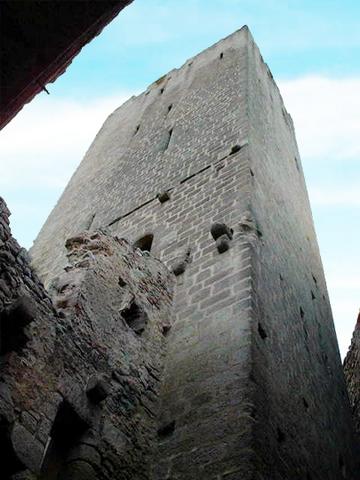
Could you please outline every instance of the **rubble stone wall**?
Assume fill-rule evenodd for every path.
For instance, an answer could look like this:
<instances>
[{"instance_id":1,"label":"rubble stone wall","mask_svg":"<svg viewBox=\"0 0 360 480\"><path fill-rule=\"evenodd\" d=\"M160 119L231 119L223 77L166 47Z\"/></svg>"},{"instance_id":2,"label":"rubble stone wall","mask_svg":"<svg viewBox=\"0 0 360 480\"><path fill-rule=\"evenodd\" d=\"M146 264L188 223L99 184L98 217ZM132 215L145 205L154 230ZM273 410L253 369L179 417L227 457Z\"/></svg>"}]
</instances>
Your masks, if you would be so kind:
<instances>
[{"instance_id":1,"label":"rubble stone wall","mask_svg":"<svg viewBox=\"0 0 360 480\"><path fill-rule=\"evenodd\" d=\"M350 400L355 426L359 440L360 438L360 314L359 314L353 335L350 348L344 362L344 369Z\"/></svg>"},{"instance_id":2,"label":"rubble stone wall","mask_svg":"<svg viewBox=\"0 0 360 480\"><path fill-rule=\"evenodd\" d=\"M84 233L67 241L69 263L65 272L52 282L50 289L54 304L29 266L26 254L11 236L8 220L9 211L1 200L1 236L0 243L1 288L0 329L1 338L0 375L0 443L8 454L5 470L2 463L2 478L35 478L110 479L148 479L152 449L157 437L158 395L163 366L166 335L171 328L172 321L171 310L173 276L161 262L135 249L122 239L112 237L102 232Z\"/></svg>"}]
</instances>

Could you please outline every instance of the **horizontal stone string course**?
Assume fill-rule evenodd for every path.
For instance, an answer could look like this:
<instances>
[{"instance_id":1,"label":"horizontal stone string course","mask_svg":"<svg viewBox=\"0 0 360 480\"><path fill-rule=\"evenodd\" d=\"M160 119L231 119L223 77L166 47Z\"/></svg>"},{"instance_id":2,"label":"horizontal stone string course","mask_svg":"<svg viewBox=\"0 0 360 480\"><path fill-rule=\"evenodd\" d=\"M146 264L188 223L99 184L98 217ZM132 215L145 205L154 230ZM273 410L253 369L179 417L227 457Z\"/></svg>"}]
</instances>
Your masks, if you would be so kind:
<instances>
[{"instance_id":1,"label":"horizontal stone string course","mask_svg":"<svg viewBox=\"0 0 360 480\"><path fill-rule=\"evenodd\" d=\"M117 218L108 224L109 227L138 210L152 202L162 194L158 194L157 196L152 198L138 206L121 216ZM215 167L228 157L227 155L219 160L213 165L213 164L207 166L185 178L179 181L181 185L197 175L202 173L215 165ZM171 192L175 187L171 187L166 190L166 192ZM241 147L239 145L239 149L236 149L236 152L231 153L231 155L239 151ZM90 227L95 216L95 213L91 219ZM160 203L164 203L161 200ZM165 199L168 200L170 197Z\"/></svg>"}]
</instances>

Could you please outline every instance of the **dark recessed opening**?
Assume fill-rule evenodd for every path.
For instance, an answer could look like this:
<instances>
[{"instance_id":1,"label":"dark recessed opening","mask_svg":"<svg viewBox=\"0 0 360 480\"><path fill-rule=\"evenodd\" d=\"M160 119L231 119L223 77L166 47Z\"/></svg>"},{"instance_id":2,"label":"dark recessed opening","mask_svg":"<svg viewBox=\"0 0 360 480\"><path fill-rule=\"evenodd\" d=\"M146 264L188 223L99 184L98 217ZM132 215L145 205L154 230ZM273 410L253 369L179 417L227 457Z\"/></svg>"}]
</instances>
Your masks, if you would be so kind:
<instances>
[{"instance_id":1,"label":"dark recessed opening","mask_svg":"<svg viewBox=\"0 0 360 480\"><path fill-rule=\"evenodd\" d=\"M160 89L160 94L164 94L163 93L165 89L164 87Z\"/></svg>"},{"instance_id":2,"label":"dark recessed opening","mask_svg":"<svg viewBox=\"0 0 360 480\"><path fill-rule=\"evenodd\" d=\"M210 232L212 236L215 241L221 237L225 235L226 236L230 239L232 239L233 233L233 229L229 228L225 223L216 222L211 225Z\"/></svg>"},{"instance_id":3,"label":"dark recessed opening","mask_svg":"<svg viewBox=\"0 0 360 480\"><path fill-rule=\"evenodd\" d=\"M339 467L343 478L346 478L346 466L343 458L341 454L339 456Z\"/></svg>"},{"instance_id":4,"label":"dark recessed opening","mask_svg":"<svg viewBox=\"0 0 360 480\"><path fill-rule=\"evenodd\" d=\"M262 339L266 339L267 337L267 335L264 329L261 324L262 323L258 323L258 332L260 336Z\"/></svg>"},{"instance_id":5,"label":"dark recessed opening","mask_svg":"<svg viewBox=\"0 0 360 480\"><path fill-rule=\"evenodd\" d=\"M316 299L314 292L311 290L311 296L312 300Z\"/></svg>"},{"instance_id":6,"label":"dark recessed opening","mask_svg":"<svg viewBox=\"0 0 360 480\"><path fill-rule=\"evenodd\" d=\"M253 406L251 407L250 416L251 418L256 419L257 417L257 411L255 407Z\"/></svg>"},{"instance_id":7,"label":"dark recessed opening","mask_svg":"<svg viewBox=\"0 0 360 480\"><path fill-rule=\"evenodd\" d=\"M284 279L282 275L280 273L279 276L280 281L283 281Z\"/></svg>"},{"instance_id":8,"label":"dark recessed opening","mask_svg":"<svg viewBox=\"0 0 360 480\"><path fill-rule=\"evenodd\" d=\"M304 397L302 398L303 404L306 410L309 408L309 405L305 398Z\"/></svg>"},{"instance_id":9,"label":"dark recessed opening","mask_svg":"<svg viewBox=\"0 0 360 480\"><path fill-rule=\"evenodd\" d=\"M140 125L137 125L134 132L134 136L137 134L140 128Z\"/></svg>"},{"instance_id":10,"label":"dark recessed opening","mask_svg":"<svg viewBox=\"0 0 360 480\"><path fill-rule=\"evenodd\" d=\"M278 427L277 428L277 439L278 443L282 443L284 442L286 437L285 436L284 432Z\"/></svg>"},{"instance_id":11,"label":"dark recessed opening","mask_svg":"<svg viewBox=\"0 0 360 480\"><path fill-rule=\"evenodd\" d=\"M174 432L175 428L175 422L174 420L162 426L158 429L158 436L163 438L169 436Z\"/></svg>"},{"instance_id":12,"label":"dark recessed opening","mask_svg":"<svg viewBox=\"0 0 360 480\"><path fill-rule=\"evenodd\" d=\"M164 140L164 144L163 151L167 150L169 146L173 131L173 129L170 129L170 130L166 132L166 135Z\"/></svg>"},{"instance_id":13,"label":"dark recessed opening","mask_svg":"<svg viewBox=\"0 0 360 480\"><path fill-rule=\"evenodd\" d=\"M173 105L171 103L168 107L168 114L172 109Z\"/></svg>"},{"instance_id":14,"label":"dark recessed opening","mask_svg":"<svg viewBox=\"0 0 360 480\"><path fill-rule=\"evenodd\" d=\"M250 169L250 173L252 177L254 177L254 173L252 169Z\"/></svg>"},{"instance_id":15,"label":"dark recessed opening","mask_svg":"<svg viewBox=\"0 0 360 480\"><path fill-rule=\"evenodd\" d=\"M146 312L142 311L144 310L138 306L134 300L130 305L121 312L121 314L124 319L126 323L137 335L141 335L145 329L148 319Z\"/></svg>"},{"instance_id":16,"label":"dark recessed opening","mask_svg":"<svg viewBox=\"0 0 360 480\"><path fill-rule=\"evenodd\" d=\"M10 435L10 425L6 419L0 417L0 438L1 464L1 468L2 478L7 479L12 478L12 474L13 475L25 469L25 468L21 461L18 459L13 447Z\"/></svg>"},{"instance_id":17,"label":"dark recessed opening","mask_svg":"<svg viewBox=\"0 0 360 480\"><path fill-rule=\"evenodd\" d=\"M0 355L4 355L11 352L15 352L20 353L26 345L29 339L25 329L33 320L35 316L34 308L30 300L26 297L21 297L14 302L8 309L2 311L0 315Z\"/></svg>"},{"instance_id":18,"label":"dark recessed opening","mask_svg":"<svg viewBox=\"0 0 360 480\"><path fill-rule=\"evenodd\" d=\"M315 284L317 284L317 280L315 276L312 274L312 277Z\"/></svg>"},{"instance_id":19,"label":"dark recessed opening","mask_svg":"<svg viewBox=\"0 0 360 480\"><path fill-rule=\"evenodd\" d=\"M124 287L127 285L127 284L121 276L119 276L118 282L119 286Z\"/></svg>"},{"instance_id":20,"label":"dark recessed opening","mask_svg":"<svg viewBox=\"0 0 360 480\"><path fill-rule=\"evenodd\" d=\"M159 193L158 192L157 197L160 203L164 203L169 200L170 200L170 195L168 191L163 191Z\"/></svg>"},{"instance_id":21,"label":"dark recessed opening","mask_svg":"<svg viewBox=\"0 0 360 480\"><path fill-rule=\"evenodd\" d=\"M295 156L294 158L297 170L300 171L298 160Z\"/></svg>"},{"instance_id":22,"label":"dark recessed opening","mask_svg":"<svg viewBox=\"0 0 360 480\"><path fill-rule=\"evenodd\" d=\"M98 404L105 400L109 396L111 389L109 382L107 378L103 376L94 374L90 377L87 384L86 390L86 394L90 401L94 404Z\"/></svg>"},{"instance_id":23,"label":"dark recessed opening","mask_svg":"<svg viewBox=\"0 0 360 480\"><path fill-rule=\"evenodd\" d=\"M169 325L163 325L162 328L162 334L165 336L167 336L171 329L171 326Z\"/></svg>"},{"instance_id":24,"label":"dark recessed opening","mask_svg":"<svg viewBox=\"0 0 360 480\"><path fill-rule=\"evenodd\" d=\"M221 52L219 58L222 59L224 55L223 56L223 52Z\"/></svg>"},{"instance_id":25,"label":"dark recessed opening","mask_svg":"<svg viewBox=\"0 0 360 480\"><path fill-rule=\"evenodd\" d=\"M177 276L181 275L185 272L186 268L186 262L184 261L179 261L172 267L172 271L176 277Z\"/></svg>"},{"instance_id":26,"label":"dark recessed opening","mask_svg":"<svg viewBox=\"0 0 360 480\"><path fill-rule=\"evenodd\" d=\"M241 146L239 145L235 145L231 148L230 155L232 155L236 153L241 150Z\"/></svg>"},{"instance_id":27,"label":"dark recessed opening","mask_svg":"<svg viewBox=\"0 0 360 480\"><path fill-rule=\"evenodd\" d=\"M305 313L304 312L301 306L299 309L299 310L301 318L304 318Z\"/></svg>"},{"instance_id":28,"label":"dark recessed opening","mask_svg":"<svg viewBox=\"0 0 360 480\"><path fill-rule=\"evenodd\" d=\"M88 428L88 425L84 422L70 405L64 400L59 408L50 433L50 439L43 464L40 478L43 480L56 480L61 477L65 470L67 457L70 452L78 443Z\"/></svg>"},{"instance_id":29,"label":"dark recessed opening","mask_svg":"<svg viewBox=\"0 0 360 480\"><path fill-rule=\"evenodd\" d=\"M140 238L134 243L134 247L137 248L141 249L139 250L150 252L151 250L152 245L153 241L153 234L148 234Z\"/></svg>"}]
</instances>

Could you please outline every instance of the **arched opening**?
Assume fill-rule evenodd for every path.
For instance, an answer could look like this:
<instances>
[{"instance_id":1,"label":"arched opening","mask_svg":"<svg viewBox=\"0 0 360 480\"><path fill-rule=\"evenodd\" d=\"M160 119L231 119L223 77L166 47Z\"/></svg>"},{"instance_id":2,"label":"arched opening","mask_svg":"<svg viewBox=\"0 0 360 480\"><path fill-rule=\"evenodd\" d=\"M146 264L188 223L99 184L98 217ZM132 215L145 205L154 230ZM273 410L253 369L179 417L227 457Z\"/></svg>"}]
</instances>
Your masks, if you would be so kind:
<instances>
[{"instance_id":1,"label":"arched opening","mask_svg":"<svg viewBox=\"0 0 360 480\"><path fill-rule=\"evenodd\" d=\"M80 418L71 405L63 400L59 408L51 430L47 448L41 471L41 480L58 480L59 477L64 478L68 465L68 456L72 449L77 446L88 428L88 425Z\"/></svg>"},{"instance_id":2,"label":"arched opening","mask_svg":"<svg viewBox=\"0 0 360 480\"><path fill-rule=\"evenodd\" d=\"M14 449L10 434L11 430L11 424L4 417L0 417L0 444L2 459L1 465L2 477L0 478L13 478L12 476L22 471L26 468L23 464L18 458Z\"/></svg>"},{"instance_id":3,"label":"arched opening","mask_svg":"<svg viewBox=\"0 0 360 480\"><path fill-rule=\"evenodd\" d=\"M140 238L134 243L134 247L137 248L138 248L143 251L150 252L151 250L152 245L153 241L153 234L146 234Z\"/></svg>"}]
</instances>

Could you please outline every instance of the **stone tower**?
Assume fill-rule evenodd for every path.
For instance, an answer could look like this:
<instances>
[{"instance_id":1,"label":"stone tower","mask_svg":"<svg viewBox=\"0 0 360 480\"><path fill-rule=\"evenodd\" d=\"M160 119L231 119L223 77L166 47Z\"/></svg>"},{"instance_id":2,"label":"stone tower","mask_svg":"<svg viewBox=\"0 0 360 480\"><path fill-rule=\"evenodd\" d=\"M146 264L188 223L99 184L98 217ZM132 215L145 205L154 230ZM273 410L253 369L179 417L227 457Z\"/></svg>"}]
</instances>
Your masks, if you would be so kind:
<instances>
[{"instance_id":1,"label":"stone tower","mask_svg":"<svg viewBox=\"0 0 360 480\"><path fill-rule=\"evenodd\" d=\"M321 480L355 479L351 416L327 291L292 121L284 106L280 93L247 28L243 27L153 83L144 93L127 101L107 119L38 236L32 251L33 264L46 284L59 275L66 263L64 243L67 238L83 230L107 229L161 260L174 272L176 279L172 326L166 333L165 368L161 378L156 448L151 469L152 479L277 480L284 479Z\"/></svg>"}]
</instances>

